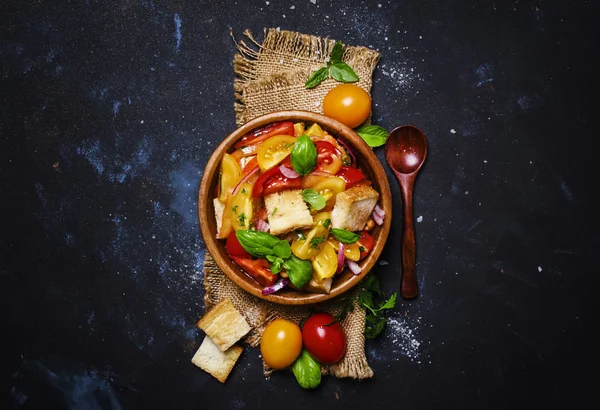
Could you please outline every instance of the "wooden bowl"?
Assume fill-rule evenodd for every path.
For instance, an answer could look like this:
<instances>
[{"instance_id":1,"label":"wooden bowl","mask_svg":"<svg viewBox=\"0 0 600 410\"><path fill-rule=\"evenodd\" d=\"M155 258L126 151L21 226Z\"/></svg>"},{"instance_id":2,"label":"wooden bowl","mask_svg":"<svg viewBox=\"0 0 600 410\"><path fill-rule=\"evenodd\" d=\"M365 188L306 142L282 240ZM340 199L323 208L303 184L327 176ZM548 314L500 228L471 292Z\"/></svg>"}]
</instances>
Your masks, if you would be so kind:
<instances>
[{"instance_id":1,"label":"wooden bowl","mask_svg":"<svg viewBox=\"0 0 600 410\"><path fill-rule=\"evenodd\" d=\"M198 196L198 210L200 226L206 247L217 264L230 279L240 287L250 293L265 300L281 304L294 305L302 305L318 303L338 296L348 291L360 282L375 264L383 249L387 239L391 224L392 208L391 193L387 177L381 163L371 148L352 129L333 119L316 113L295 110L275 112L258 117L245 124L226 137L212 154L204 170ZM317 123L334 137L343 139L353 150L361 167L368 178L373 182L373 186L380 194L379 205L387 212L383 225L377 226L370 232L376 243L366 258L359 263L363 271L357 275L352 274L347 268L335 278L329 294L306 293L286 288L269 295L262 295L262 287L246 274L229 258L225 248L225 240L216 240L216 225L213 200L221 162L224 153L231 151L234 143L250 131L278 121L303 122L307 124Z\"/></svg>"}]
</instances>

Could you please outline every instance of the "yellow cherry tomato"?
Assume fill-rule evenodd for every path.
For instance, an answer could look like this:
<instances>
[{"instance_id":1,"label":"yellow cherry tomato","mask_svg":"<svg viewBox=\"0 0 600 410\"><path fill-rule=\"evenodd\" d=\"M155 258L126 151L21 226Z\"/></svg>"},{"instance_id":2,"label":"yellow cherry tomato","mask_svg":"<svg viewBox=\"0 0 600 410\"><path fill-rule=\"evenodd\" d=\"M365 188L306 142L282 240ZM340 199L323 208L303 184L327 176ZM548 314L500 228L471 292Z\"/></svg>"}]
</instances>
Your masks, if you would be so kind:
<instances>
[{"instance_id":1,"label":"yellow cherry tomato","mask_svg":"<svg viewBox=\"0 0 600 410\"><path fill-rule=\"evenodd\" d=\"M260 349L262 357L266 364L275 369L282 369L291 365L300 354L302 347L302 334L299 326L295 323L285 319L278 318L273 321L264 329L260 342Z\"/></svg>"},{"instance_id":2,"label":"yellow cherry tomato","mask_svg":"<svg viewBox=\"0 0 600 410\"><path fill-rule=\"evenodd\" d=\"M368 93L360 87L354 84L341 84L331 89L326 95L323 101L323 114L339 121L351 128L357 127L367 119L371 110L371 99Z\"/></svg>"},{"instance_id":3,"label":"yellow cherry tomato","mask_svg":"<svg viewBox=\"0 0 600 410\"><path fill-rule=\"evenodd\" d=\"M360 261L360 246L358 242L353 244L345 244L344 248L345 248L344 254L346 259L353 261ZM340 243L338 240L330 239L327 241L332 245L336 252L339 252Z\"/></svg>"},{"instance_id":4,"label":"yellow cherry tomato","mask_svg":"<svg viewBox=\"0 0 600 410\"><path fill-rule=\"evenodd\" d=\"M252 196L252 192L255 181L256 183L257 176L255 175L251 177L241 185L235 195L232 195L226 204L226 208L223 216L229 218L231 226L236 230L248 230L252 221L254 213L254 204Z\"/></svg>"},{"instance_id":5,"label":"yellow cherry tomato","mask_svg":"<svg viewBox=\"0 0 600 410\"><path fill-rule=\"evenodd\" d=\"M298 238L292 242L291 249L295 256L301 259L306 260L316 256L321 250L321 245L327 238L329 234L329 230L331 221L329 212L322 212L314 216L314 227L309 231L304 233L306 239ZM328 226L325 226L325 221L329 220Z\"/></svg>"},{"instance_id":6,"label":"yellow cherry tomato","mask_svg":"<svg viewBox=\"0 0 600 410\"><path fill-rule=\"evenodd\" d=\"M221 162L219 186L219 200L224 203L235 187L240 182L242 175L242 170L235 158L231 155L226 153Z\"/></svg>"},{"instance_id":7,"label":"yellow cherry tomato","mask_svg":"<svg viewBox=\"0 0 600 410\"><path fill-rule=\"evenodd\" d=\"M316 255L312 261L313 266L314 270L313 277L319 282L323 280L334 276L338 266L337 254L333 246L328 242L326 242L320 246L321 250L319 254Z\"/></svg>"},{"instance_id":8,"label":"yellow cherry tomato","mask_svg":"<svg viewBox=\"0 0 600 410\"><path fill-rule=\"evenodd\" d=\"M284 135L278 135L270 138L261 143L257 151L257 160L261 171L267 170L277 165L290 154L297 139L296 137Z\"/></svg>"}]
</instances>

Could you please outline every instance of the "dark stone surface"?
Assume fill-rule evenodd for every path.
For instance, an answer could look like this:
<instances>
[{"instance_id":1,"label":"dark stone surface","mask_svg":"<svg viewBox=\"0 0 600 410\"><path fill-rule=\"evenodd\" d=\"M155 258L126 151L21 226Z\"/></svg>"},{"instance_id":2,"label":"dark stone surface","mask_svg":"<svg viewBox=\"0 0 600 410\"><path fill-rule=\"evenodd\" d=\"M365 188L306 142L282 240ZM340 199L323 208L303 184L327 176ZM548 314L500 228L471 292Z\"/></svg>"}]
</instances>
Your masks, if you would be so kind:
<instances>
[{"instance_id":1,"label":"dark stone surface","mask_svg":"<svg viewBox=\"0 0 600 410\"><path fill-rule=\"evenodd\" d=\"M593 368L598 353L587 333L592 318L591 253L598 241L592 234L591 195L591 149L592 59L597 52L593 2L524 1L502 2L435 1L327 2L322 0L210 2L209 1L91 1L71 2L11 1L0 4L0 155L1 203L0 326L3 342L0 358L0 409L235 408L411 408L574 407L592 387L586 371ZM204 335L193 326L204 310L201 265L205 253L196 215L196 195L203 168L213 147L234 128L232 62L235 47L229 34L277 26L375 48L383 54L373 80L374 122L389 129L408 122L423 128L429 140L429 156L415 187L416 242L421 295L416 301L399 301L384 335L367 343L367 354L376 378L363 382L325 378L317 391L302 392L289 371L264 379L257 350L248 348L224 386L189 362ZM387 293L399 288L400 201L395 202L393 231L381 259L390 263L376 268ZM400 191L391 179L396 199Z\"/></svg>"}]
</instances>

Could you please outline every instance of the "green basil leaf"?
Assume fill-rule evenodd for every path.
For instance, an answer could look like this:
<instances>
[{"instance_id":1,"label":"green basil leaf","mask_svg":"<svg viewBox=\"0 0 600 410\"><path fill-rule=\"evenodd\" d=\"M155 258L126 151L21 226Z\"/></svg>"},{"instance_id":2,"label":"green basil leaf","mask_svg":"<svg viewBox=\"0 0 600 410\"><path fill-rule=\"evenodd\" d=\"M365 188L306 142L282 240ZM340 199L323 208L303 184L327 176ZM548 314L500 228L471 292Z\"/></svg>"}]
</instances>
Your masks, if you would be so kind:
<instances>
[{"instance_id":1,"label":"green basil leaf","mask_svg":"<svg viewBox=\"0 0 600 410\"><path fill-rule=\"evenodd\" d=\"M310 261L304 260L298 258L292 254L289 259L284 261L283 266L286 270L289 278L293 285L299 289L303 288L310 280L312 278L313 270L312 264Z\"/></svg>"},{"instance_id":2,"label":"green basil leaf","mask_svg":"<svg viewBox=\"0 0 600 410\"><path fill-rule=\"evenodd\" d=\"M305 83L305 88L310 89L315 87L325 80L329 77L329 68L327 67L322 67L313 73L308 79Z\"/></svg>"},{"instance_id":3,"label":"green basil leaf","mask_svg":"<svg viewBox=\"0 0 600 410\"><path fill-rule=\"evenodd\" d=\"M331 232L336 239L346 244L353 244L357 242L360 237L361 236L350 231L343 229L332 228Z\"/></svg>"},{"instance_id":4,"label":"green basil leaf","mask_svg":"<svg viewBox=\"0 0 600 410\"><path fill-rule=\"evenodd\" d=\"M281 240L273 246L273 248L274 254L283 259L287 259L291 254L291 248L288 242L284 240Z\"/></svg>"},{"instance_id":5,"label":"green basil leaf","mask_svg":"<svg viewBox=\"0 0 600 410\"><path fill-rule=\"evenodd\" d=\"M276 254L274 248L281 240L275 236L265 232L253 230L237 230L236 235L237 239L245 250L254 256L259 257L263 257Z\"/></svg>"},{"instance_id":6,"label":"green basil leaf","mask_svg":"<svg viewBox=\"0 0 600 410\"><path fill-rule=\"evenodd\" d=\"M384 145L389 135L389 133L383 128L379 126L375 125L365 125L356 129L356 133L363 138L367 144L371 147L378 147Z\"/></svg>"},{"instance_id":7,"label":"green basil leaf","mask_svg":"<svg viewBox=\"0 0 600 410\"><path fill-rule=\"evenodd\" d=\"M315 145L309 137L303 134L296 142L291 153L291 160L294 171L303 176L309 173L315 167L317 160L317 153Z\"/></svg>"},{"instance_id":8,"label":"green basil leaf","mask_svg":"<svg viewBox=\"0 0 600 410\"><path fill-rule=\"evenodd\" d=\"M319 386L321 381L321 366L310 354L306 349L303 349L300 355L292 365L292 371L296 379L300 386L306 389L313 389Z\"/></svg>"},{"instance_id":9,"label":"green basil leaf","mask_svg":"<svg viewBox=\"0 0 600 410\"><path fill-rule=\"evenodd\" d=\"M305 202L309 203L315 210L320 210L324 208L326 204L326 200L323 196L313 189L309 189L302 190L302 195Z\"/></svg>"},{"instance_id":10,"label":"green basil leaf","mask_svg":"<svg viewBox=\"0 0 600 410\"><path fill-rule=\"evenodd\" d=\"M335 44L331 52L330 57L330 64L338 62L340 62L342 58L343 52L343 45L342 43L339 39Z\"/></svg>"},{"instance_id":11,"label":"green basil leaf","mask_svg":"<svg viewBox=\"0 0 600 410\"><path fill-rule=\"evenodd\" d=\"M358 76L350 66L343 62L339 61L333 63L330 67L329 72L331 77L338 81L346 83L350 83L355 82L359 80Z\"/></svg>"},{"instance_id":12,"label":"green basil leaf","mask_svg":"<svg viewBox=\"0 0 600 410\"><path fill-rule=\"evenodd\" d=\"M271 255L267 255L267 260L272 263L270 263L270 270L272 274L278 274L282 269L284 260L282 258Z\"/></svg>"}]
</instances>

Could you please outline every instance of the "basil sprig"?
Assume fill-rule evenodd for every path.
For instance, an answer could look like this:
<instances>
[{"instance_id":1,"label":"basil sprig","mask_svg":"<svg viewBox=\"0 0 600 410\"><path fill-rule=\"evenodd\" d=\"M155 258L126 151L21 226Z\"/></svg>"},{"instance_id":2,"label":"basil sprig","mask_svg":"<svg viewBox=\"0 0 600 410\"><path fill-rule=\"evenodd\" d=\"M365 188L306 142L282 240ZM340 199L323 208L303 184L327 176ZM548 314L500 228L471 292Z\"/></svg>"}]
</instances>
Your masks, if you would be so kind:
<instances>
[{"instance_id":1,"label":"basil sprig","mask_svg":"<svg viewBox=\"0 0 600 410\"><path fill-rule=\"evenodd\" d=\"M313 189L309 188L302 191L302 196L305 202L309 203L315 210L320 210L324 208L326 204L326 201L324 197Z\"/></svg>"},{"instance_id":2,"label":"basil sprig","mask_svg":"<svg viewBox=\"0 0 600 410\"><path fill-rule=\"evenodd\" d=\"M270 269L273 274L278 274L285 267L290 280L295 287L302 288L309 282L312 277L313 271L312 263L298 258L292 254L290 245L287 241L281 240L275 236L266 232L251 230L237 230L236 235L237 239L245 250L252 255L261 258L266 258L270 263Z\"/></svg>"},{"instance_id":3,"label":"basil sprig","mask_svg":"<svg viewBox=\"0 0 600 410\"><path fill-rule=\"evenodd\" d=\"M306 389L313 389L319 386L321 379L321 364L315 360L306 349L303 349L300 355L292 365L292 371L296 379L300 386Z\"/></svg>"},{"instance_id":4,"label":"basil sprig","mask_svg":"<svg viewBox=\"0 0 600 410\"><path fill-rule=\"evenodd\" d=\"M283 266L286 270L289 278L293 285L299 289L305 286L309 282L312 277L313 271L312 263L310 261L301 259L292 254L288 259L284 261Z\"/></svg>"},{"instance_id":5,"label":"basil sprig","mask_svg":"<svg viewBox=\"0 0 600 410\"><path fill-rule=\"evenodd\" d=\"M275 236L265 232L254 230L236 230L236 237L244 249L253 256L260 257L275 256L283 259L288 258L291 254L291 249L289 244L286 240L281 240Z\"/></svg>"},{"instance_id":6,"label":"basil sprig","mask_svg":"<svg viewBox=\"0 0 600 410\"><path fill-rule=\"evenodd\" d=\"M330 232L337 240L346 244L353 244L357 242L360 237L360 235L344 229L333 228Z\"/></svg>"},{"instance_id":7,"label":"basil sprig","mask_svg":"<svg viewBox=\"0 0 600 410\"><path fill-rule=\"evenodd\" d=\"M384 145L389 135L389 133L383 128L379 126L375 125L364 125L355 130L358 135L361 136L370 147L378 147Z\"/></svg>"},{"instance_id":8,"label":"basil sprig","mask_svg":"<svg viewBox=\"0 0 600 410\"><path fill-rule=\"evenodd\" d=\"M328 78L333 78L340 82L350 83L358 81L359 78L353 69L346 63L341 61L343 53L343 44L338 39L333 48L326 66L319 69L312 74L305 83L305 88L309 89L315 87Z\"/></svg>"},{"instance_id":9,"label":"basil sprig","mask_svg":"<svg viewBox=\"0 0 600 410\"><path fill-rule=\"evenodd\" d=\"M303 176L309 173L316 166L317 158L317 151L315 145L309 137L303 134L296 142L291 153L291 161L294 171Z\"/></svg>"}]
</instances>

